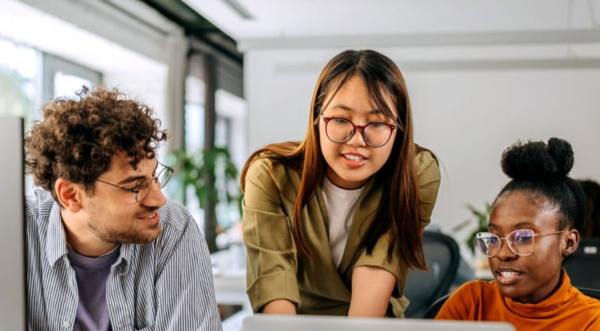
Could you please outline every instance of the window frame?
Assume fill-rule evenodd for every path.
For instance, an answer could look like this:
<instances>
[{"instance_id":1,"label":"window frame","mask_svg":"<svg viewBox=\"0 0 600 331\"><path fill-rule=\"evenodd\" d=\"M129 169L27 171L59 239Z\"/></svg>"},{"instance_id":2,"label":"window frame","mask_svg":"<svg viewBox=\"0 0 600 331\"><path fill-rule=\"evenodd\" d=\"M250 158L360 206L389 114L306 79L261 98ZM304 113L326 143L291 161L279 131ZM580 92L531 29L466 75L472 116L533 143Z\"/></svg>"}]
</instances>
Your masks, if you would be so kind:
<instances>
[{"instance_id":1,"label":"window frame","mask_svg":"<svg viewBox=\"0 0 600 331\"><path fill-rule=\"evenodd\" d=\"M43 82L42 86L43 86L42 96L44 101L52 100L57 97L54 93L55 89L55 84L54 80L56 73L60 72L64 74L76 76L92 82L93 86L97 86L101 85L103 81L103 77L101 72L92 69L65 59L58 56L43 52L42 54L43 60L42 71Z\"/></svg>"}]
</instances>

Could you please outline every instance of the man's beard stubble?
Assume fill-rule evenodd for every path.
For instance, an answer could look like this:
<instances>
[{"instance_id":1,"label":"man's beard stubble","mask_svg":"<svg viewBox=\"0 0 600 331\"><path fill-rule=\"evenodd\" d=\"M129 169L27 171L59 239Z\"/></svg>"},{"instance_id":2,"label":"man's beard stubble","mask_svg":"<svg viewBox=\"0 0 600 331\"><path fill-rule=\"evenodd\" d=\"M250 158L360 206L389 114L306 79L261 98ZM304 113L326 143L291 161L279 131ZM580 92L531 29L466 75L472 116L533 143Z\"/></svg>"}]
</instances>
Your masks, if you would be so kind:
<instances>
[{"instance_id":1,"label":"man's beard stubble","mask_svg":"<svg viewBox=\"0 0 600 331\"><path fill-rule=\"evenodd\" d=\"M108 243L119 244L123 243L134 244L145 244L153 241L162 233L162 227L160 222L153 225L146 225L138 227L136 222L132 227L124 231L117 231L106 227L104 222L100 221L93 216L89 221L88 225L91 231L101 240ZM145 211L142 215L150 213L157 212L157 207L153 211Z\"/></svg>"}]
</instances>

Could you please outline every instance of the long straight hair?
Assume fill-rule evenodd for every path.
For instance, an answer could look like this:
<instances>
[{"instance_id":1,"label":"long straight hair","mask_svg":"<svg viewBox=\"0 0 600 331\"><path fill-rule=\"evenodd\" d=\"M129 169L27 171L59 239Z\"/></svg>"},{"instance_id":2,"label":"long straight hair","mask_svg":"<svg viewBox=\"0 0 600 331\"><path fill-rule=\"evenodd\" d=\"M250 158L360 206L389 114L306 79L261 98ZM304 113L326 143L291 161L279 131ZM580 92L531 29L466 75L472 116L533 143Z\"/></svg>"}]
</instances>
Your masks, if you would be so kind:
<instances>
[{"instance_id":1,"label":"long straight hair","mask_svg":"<svg viewBox=\"0 0 600 331\"><path fill-rule=\"evenodd\" d=\"M370 255L382 235L390 233L392 239L388 248L388 257L390 261L395 253L400 255L409 268L426 269L422 248L417 175L415 167L415 157L418 147L414 144L411 108L405 81L398 67L386 56L371 50L348 50L337 55L326 65L319 77L313 95L306 138L301 142L288 142L269 145L252 153L241 172L241 186L243 191L245 187L245 177L251 163L258 158L268 158L293 168L302 175L294 206L293 225L293 236L298 253L312 258L301 230L301 213L303 209L314 196L318 184L322 180L327 168L321 149L319 138L319 117L321 110L326 108L325 100L331 100L348 79L356 75L360 76L367 88L369 95L382 113L396 122L398 129L389 158L375 176L376 185L383 186L383 192L372 223L361 241L360 247L365 248Z\"/></svg>"}]
</instances>

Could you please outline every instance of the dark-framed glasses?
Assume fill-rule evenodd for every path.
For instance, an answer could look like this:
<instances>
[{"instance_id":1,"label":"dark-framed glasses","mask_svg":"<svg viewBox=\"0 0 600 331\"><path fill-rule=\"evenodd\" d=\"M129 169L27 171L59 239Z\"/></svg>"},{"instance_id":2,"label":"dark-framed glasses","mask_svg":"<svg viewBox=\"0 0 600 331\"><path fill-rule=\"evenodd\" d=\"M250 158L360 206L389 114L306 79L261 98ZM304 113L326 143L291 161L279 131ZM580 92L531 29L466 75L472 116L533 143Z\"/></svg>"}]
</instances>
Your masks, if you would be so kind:
<instances>
[{"instance_id":1,"label":"dark-framed glasses","mask_svg":"<svg viewBox=\"0 0 600 331\"><path fill-rule=\"evenodd\" d=\"M552 235L564 232L565 230L546 234L536 234L533 230L527 229L520 229L509 233L504 239L492 233L486 232L481 232L477 233L475 238L477 245L482 253L488 257L496 256L500 251L502 244L502 240L506 241L510 250L517 255L522 256L527 256L532 254L534 249L534 238L537 237Z\"/></svg>"},{"instance_id":2,"label":"dark-framed glasses","mask_svg":"<svg viewBox=\"0 0 600 331\"><path fill-rule=\"evenodd\" d=\"M158 183L161 189L164 188L169 181L174 171L174 169L168 166L158 162L158 165L162 167L158 173L151 178L145 178L139 182L137 186L133 188L128 188L124 187L96 178L97 181L120 189L135 194L135 199L138 203L143 201L149 194L151 190L154 183Z\"/></svg>"},{"instance_id":3,"label":"dark-framed glasses","mask_svg":"<svg viewBox=\"0 0 600 331\"><path fill-rule=\"evenodd\" d=\"M349 120L344 118L330 117L325 117L323 113L321 115L325 125L326 136L334 143L344 143L348 141L353 137L357 130L361 130L363 139L368 146L375 147L382 147L389 141L393 132L398 127L394 124L390 124L382 122L370 122L363 126L356 125Z\"/></svg>"}]
</instances>

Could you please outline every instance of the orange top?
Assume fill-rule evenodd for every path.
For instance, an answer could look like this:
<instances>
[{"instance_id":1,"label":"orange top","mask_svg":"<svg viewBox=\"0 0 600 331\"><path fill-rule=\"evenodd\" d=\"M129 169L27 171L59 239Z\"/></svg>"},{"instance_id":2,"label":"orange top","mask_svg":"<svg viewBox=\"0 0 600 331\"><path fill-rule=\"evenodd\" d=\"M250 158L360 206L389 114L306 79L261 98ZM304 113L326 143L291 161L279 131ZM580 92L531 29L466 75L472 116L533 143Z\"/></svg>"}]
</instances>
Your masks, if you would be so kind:
<instances>
[{"instance_id":1,"label":"orange top","mask_svg":"<svg viewBox=\"0 0 600 331\"><path fill-rule=\"evenodd\" d=\"M585 330L596 331L600 330L600 301L584 295L571 285L569 276L563 271L559 288L547 298L535 304L524 304L502 296L495 281L486 282L482 281L471 281L461 286L448 300L437 315L436 319L486 321L496 321L509 322L518 330L524 331L549 330Z\"/></svg>"}]
</instances>

